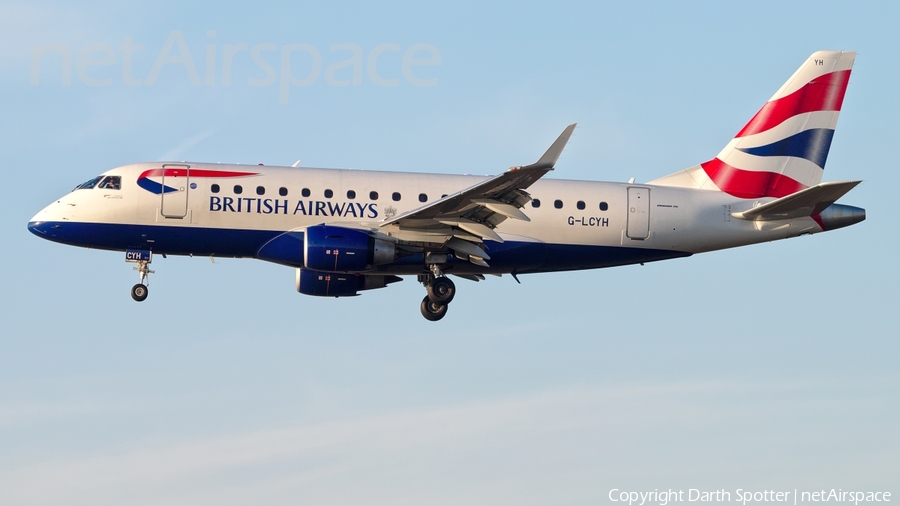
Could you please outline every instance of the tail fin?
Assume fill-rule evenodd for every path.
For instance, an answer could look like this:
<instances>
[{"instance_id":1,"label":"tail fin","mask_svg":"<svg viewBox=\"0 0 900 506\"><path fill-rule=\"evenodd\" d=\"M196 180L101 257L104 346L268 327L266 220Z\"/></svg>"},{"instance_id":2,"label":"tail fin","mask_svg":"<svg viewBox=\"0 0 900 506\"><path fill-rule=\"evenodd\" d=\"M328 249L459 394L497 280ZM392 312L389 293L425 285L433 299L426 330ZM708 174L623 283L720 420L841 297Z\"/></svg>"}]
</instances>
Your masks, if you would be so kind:
<instances>
[{"instance_id":1,"label":"tail fin","mask_svg":"<svg viewBox=\"0 0 900 506\"><path fill-rule=\"evenodd\" d=\"M674 174L655 180L651 184L719 190L740 198L783 197L820 183L856 52L820 51L813 54L737 134L714 159Z\"/></svg>"}]
</instances>

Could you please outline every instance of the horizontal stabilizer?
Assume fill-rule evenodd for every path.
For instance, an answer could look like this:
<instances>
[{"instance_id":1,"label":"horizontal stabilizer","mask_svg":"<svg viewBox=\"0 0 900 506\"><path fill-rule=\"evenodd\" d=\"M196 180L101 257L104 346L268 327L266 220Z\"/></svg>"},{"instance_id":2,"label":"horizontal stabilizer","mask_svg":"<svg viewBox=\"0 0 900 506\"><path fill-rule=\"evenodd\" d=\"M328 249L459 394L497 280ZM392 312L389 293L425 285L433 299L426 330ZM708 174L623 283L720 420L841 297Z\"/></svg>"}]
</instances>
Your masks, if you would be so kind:
<instances>
[{"instance_id":1,"label":"horizontal stabilizer","mask_svg":"<svg viewBox=\"0 0 900 506\"><path fill-rule=\"evenodd\" d=\"M732 213L733 217L740 219L758 221L784 220L815 215L821 212L860 183L862 181L847 181L845 182L829 182L816 185L745 211Z\"/></svg>"}]
</instances>

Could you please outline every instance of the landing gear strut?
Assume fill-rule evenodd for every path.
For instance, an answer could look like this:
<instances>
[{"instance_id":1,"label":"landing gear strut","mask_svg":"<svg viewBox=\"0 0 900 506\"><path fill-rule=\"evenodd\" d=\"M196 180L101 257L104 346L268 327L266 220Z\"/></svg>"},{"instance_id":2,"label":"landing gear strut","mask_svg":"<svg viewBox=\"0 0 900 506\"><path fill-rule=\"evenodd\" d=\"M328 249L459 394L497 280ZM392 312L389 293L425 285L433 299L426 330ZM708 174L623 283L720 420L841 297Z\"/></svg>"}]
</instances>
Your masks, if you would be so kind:
<instances>
[{"instance_id":1,"label":"landing gear strut","mask_svg":"<svg viewBox=\"0 0 900 506\"><path fill-rule=\"evenodd\" d=\"M140 282L131 288L131 295L134 300L138 302L144 301L148 295L148 289L147 287L149 274L155 273L148 268L152 260L152 253L148 251L142 251L128 250L126 253L126 261L137 263L133 270L139 271L140 277Z\"/></svg>"},{"instance_id":2,"label":"landing gear strut","mask_svg":"<svg viewBox=\"0 0 900 506\"><path fill-rule=\"evenodd\" d=\"M441 319L446 315L449 303L453 300L456 292L455 284L443 274L435 263L430 266L432 273L427 275L423 275L418 278L426 286L427 294L420 305L420 311L425 318L430 321L437 321Z\"/></svg>"}]
</instances>

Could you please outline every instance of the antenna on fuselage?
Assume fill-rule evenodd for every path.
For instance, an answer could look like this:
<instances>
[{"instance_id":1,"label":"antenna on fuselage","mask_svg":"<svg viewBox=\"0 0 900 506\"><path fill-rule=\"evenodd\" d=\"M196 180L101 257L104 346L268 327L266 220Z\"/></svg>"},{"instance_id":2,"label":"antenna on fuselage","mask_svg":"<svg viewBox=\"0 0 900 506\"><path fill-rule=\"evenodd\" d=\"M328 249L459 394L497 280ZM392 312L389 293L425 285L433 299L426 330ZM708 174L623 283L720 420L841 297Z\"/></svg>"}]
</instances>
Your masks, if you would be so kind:
<instances>
[{"instance_id":1,"label":"antenna on fuselage","mask_svg":"<svg viewBox=\"0 0 900 506\"><path fill-rule=\"evenodd\" d=\"M300 166L302 160L298 159L291 167L293 167L295 168Z\"/></svg>"}]
</instances>

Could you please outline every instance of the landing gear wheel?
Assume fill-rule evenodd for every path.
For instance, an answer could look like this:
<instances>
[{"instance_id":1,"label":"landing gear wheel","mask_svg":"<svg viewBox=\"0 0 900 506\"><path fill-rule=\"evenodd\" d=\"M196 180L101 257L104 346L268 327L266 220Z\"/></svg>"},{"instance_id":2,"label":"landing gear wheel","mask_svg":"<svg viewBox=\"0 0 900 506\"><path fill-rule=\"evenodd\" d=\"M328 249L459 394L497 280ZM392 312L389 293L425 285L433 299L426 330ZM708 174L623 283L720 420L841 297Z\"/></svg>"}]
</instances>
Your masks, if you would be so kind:
<instances>
[{"instance_id":1,"label":"landing gear wheel","mask_svg":"<svg viewBox=\"0 0 900 506\"><path fill-rule=\"evenodd\" d=\"M426 296L421 303L420 308L422 314L428 321L437 321L443 318L447 314L448 305L436 303L430 300L429 296Z\"/></svg>"},{"instance_id":2,"label":"landing gear wheel","mask_svg":"<svg viewBox=\"0 0 900 506\"><path fill-rule=\"evenodd\" d=\"M132 287L131 291L131 295L134 300L139 302L143 301L147 298L148 294L148 288L143 284L137 284Z\"/></svg>"},{"instance_id":3,"label":"landing gear wheel","mask_svg":"<svg viewBox=\"0 0 900 506\"><path fill-rule=\"evenodd\" d=\"M455 295L456 290L453 281L446 277L442 276L440 277L436 277L427 287L428 299L437 304L446 305L452 301Z\"/></svg>"}]
</instances>

